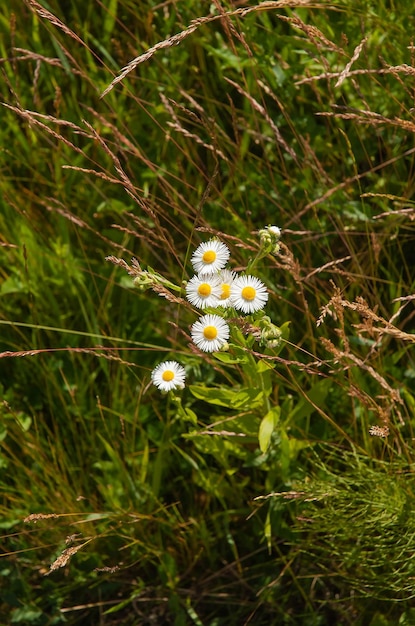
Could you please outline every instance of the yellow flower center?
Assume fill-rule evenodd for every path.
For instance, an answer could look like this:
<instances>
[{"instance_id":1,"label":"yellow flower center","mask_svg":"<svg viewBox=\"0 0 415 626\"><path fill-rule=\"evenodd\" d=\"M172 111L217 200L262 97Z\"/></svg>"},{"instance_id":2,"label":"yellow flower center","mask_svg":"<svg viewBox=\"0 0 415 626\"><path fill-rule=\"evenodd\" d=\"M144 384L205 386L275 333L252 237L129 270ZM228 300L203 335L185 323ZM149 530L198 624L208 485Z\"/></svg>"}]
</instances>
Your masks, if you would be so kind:
<instances>
[{"instance_id":1,"label":"yellow flower center","mask_svg":"<svg viewBox=\"0 0 415 626\"><path fill-rule=\"evenodd\" d=\"M203 253L202 259L204 263L209 264L213 263L216 259L217 255L215 251L213 250L209 250Z\"/></svg>"},{"instance_id":2,"label":"yellow flower center","mask_svg":"<svg viewBox=\"0 0 415 626\"><path fill-rule=\"evenodd\" d=\"M246 300L251 301L255 299L256 295L256 289L251 286L247 286L242 289L242 290L241 294L243 299Z\"/></svg>"},{"instance_id":3,"label":"yellow flower center","mask_svg":"<svg viewBox=\"0 0 415 626\"><path fill-rule=\"evenodd\" d=\"M163 381L168 382L172 381L174 379L175 375L173 371L171 370L166 370L162 373L162 377Z\"/></svg>"},{"instance_id":4,"label":"yellow flower center","mask_svg":"<svg viewBox=\"0 0 415 626\"><path fill-rule=\"evenodd\" d=\"M198 288L198 294L203 297L208 297L211 293L212 289L210 284L206 283L201 283Z\"/></svg>"},{"instance_id":5,"label":"yellow flower center","mask_svg":"<svg viewBox=\"0 0 415 626\"><path fill-rule=\"evenodd\" d=\"M222 300L224 300L230 297L230 285L228 284L222 284L221 286L222 292L220 298Z\"/></svg>"},{"instance_id":6,"label":"yellow flower center","mask_svg":"<svg viewBox=\"0 0 415 626\"><path fill-rule=\"evenodd\" d=\"M216 327L214 326L206 326L203 331L204 338L208 340L214 340L217 336L218 332Z\"/></svg>"}]
</instances>

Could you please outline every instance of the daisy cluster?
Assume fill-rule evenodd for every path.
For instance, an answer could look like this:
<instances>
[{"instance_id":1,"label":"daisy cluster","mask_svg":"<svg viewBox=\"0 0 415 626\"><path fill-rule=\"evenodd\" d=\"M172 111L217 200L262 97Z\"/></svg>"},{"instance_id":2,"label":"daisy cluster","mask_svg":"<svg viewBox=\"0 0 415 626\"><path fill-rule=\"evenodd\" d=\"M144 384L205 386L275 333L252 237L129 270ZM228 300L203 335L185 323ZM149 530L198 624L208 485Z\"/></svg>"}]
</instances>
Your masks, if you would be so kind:
<instances>
[{"instance_id":1,"label":"daisy cluster","mask_svg":"<svg viewBox=\"0 0 415 626\"><path fill-rule=\"evenodd\" d=\"M219 240L214 238L199 245L191 257L191 261L195 274L188 282L186 286L186 297L193 306L200 309L214 308L219 312L213 313L208 313L200 317L191 327L191 336L194 343L200 350L211 353L223 349L226 345L230 335L230 326L223 317L226 309L231 308L239 311L243 314L251 314L263 309L268 300L268 294L266 286L256 277L249 275L240 275L226 267L230 254L229 248ZM184 387L185 377L185 370L180 364L174 361L167 361L158 365L152 372L152 381L162 392ZM272 241L275 249L275 242L279 239L280 231L277 227L269 227L260 232L261 243L268 243L268 238Z\"/></svg>"},{"instance_id":2,"label":"daisy cluster","mask_svg":"<svg viewBox=\"0 0 415 626\"><path fill-rule=\"evenodd\" d=\"M192 255L191 261L196 274L188 283L186 287L186 295L189 302L198 308L203 309L209 307L232 307L247 314L253 313L263 308L268 300L268 294L265 285L257 278L249 275L239 276L234 272L224 268L230 256L229 248L222 242L216 239L201 244Z\"/></svg>"},{"instance_id":3,"label":"daisy cluster","mask_svg":"<svg viewBox=\"0 0 415 626\"><path fill-rule=\"evenodd\" d=\"M230 257L229 248L222 242L217 239L212 239L199 245L191 257L191 262L196 273L189 281L186 287L186 296L190 303L196 307L201 309L221 307L219 309L233 308L246 314L251 314L263 308L268 300L268 295L266 287L258 278L248 275L239 275L225 267ZM191 331L192 339L198 348L206 352L214 352L223 348L229 338L230 332L228 323L218 314L206 314L193 324Z\"/></svg>"}]
</instances>

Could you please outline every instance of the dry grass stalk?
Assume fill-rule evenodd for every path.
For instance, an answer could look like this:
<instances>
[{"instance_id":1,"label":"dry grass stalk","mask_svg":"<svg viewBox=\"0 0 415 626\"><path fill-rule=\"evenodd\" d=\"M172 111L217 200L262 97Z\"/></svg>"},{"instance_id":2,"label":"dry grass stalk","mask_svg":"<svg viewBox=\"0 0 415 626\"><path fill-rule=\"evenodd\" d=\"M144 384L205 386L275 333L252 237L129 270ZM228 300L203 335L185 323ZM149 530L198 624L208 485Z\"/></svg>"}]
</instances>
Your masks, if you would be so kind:
<instances>
[{"instance_id":1,"label":"dry grass stalk","mask_svg":"<svg viewBox=\"0 0 415 626\"><path fill-rule=\"evenodd\" d=\"M324 72L320 74L315 76L309 76L301 79L295 82L296 87L304 84L316 82L322 80L326 80L337 79L341 76L342 72ZM381 68L379 69L362 69L350 70L348 73L348 77L353 77L353 76L370 74L371 75L380 75L389 74L393 73L391 69Z\"/></svg>"},{"instance_id":2,"label":"dry grass stalk","mask_svg":"<svg viewBox=\"0 0 415 626\"><path fill-rule=\"evenodd\" d=\"M79 134L89 138L91 138L91 136L79 127L71 123L65 122L54 117L53 116L40 114L4 103L1 104L29 122L30 125L37 126L60 142L62 142L76 152L85 157L83 150L75 145L65 137L55 131L46 124L43 123L39 120L41 119L66 126L74 130Z\"/></svg>"},{"instance_id":3,"label":"dry grass stalk","mask_svg":"<svg viewBox=\"0 0 415 626\"><path fill-rule=\"evenodd\" d=\"M50 350L29 350L27 351L15 351L17 352L9 351L5 351L0 353L0 358L18 357L33 356L37 355L41 352L45 352Z\"/></svg>"},{"instance_id":4,"label":"dry grass stalk","mask_svg":"<svg viewBox=\"0 0 415 626\"><path fill-rule=\"evenodd\" d=\"M363 359L352 353L345 330L344 319L344 313L346 309L354 311L363 317L363 323L352 325L361 333L369 333L369 335L381 338L386 334L405 341L415 342L415 337L396 328L391 322L384 319L372 310L361 296L354 302L349 302L343 298L340 289L335 287L334 295L326 306L322 308L320 318L316 321L319 326L328 314L332 313L334 318L338 323L337 333L344 344L342 351L329 339L321 337L320 342L334 357L334 363L339 364L346 369L355 366L369 374L387 394L386 398L387 410L383 409L374 398L370 397L360 389L351 384L349 388L349 395L357 398L361 402L379 415L385 423L385 428L392 410L396 411L398 419L403 423L403 419L397 407L404 404L398 389L393 388L376 370L368 361L371 355L375 352L377 345L374 345L368 355ZM395 319L401 310L390 319Z\"/></svg>"},{"instance_id":5,"label":"dry grass stalk","mask_svg":"<svg viewBox=\"0 0 415 626\"><path fill-rule=\"evenodd\" d=\"M152 287L153 291L161 297L163 297L170 302L181 304L186 304L187 301L180 297L176 296L168 289L160 283L155 283Z\"/></svg>"},{"instance_id":6,"label":"dry grass stalk","mask_svg":"<svg viewBox=\"0 0 415 626\"><path fill-rule=\"evenodd\" d=\"M135 277L141 275L142 270L137 260L133 267L130 267L127 262L123 259L111 255L106 257L105 256L105 260L114 264L120 267L126 271L129 275Z\"/></svg>"},{"instance_id":7,"label":"dry grass stalk","mask_svg":"<svg viewBox=\"0 0 415 626\"><path fill-rule=\"evenodd\" d=\"M389 126L397 126L409 132L415 132L415 124L412 122L395 117L396 118L388 118L374 112L366 110L362 110L355 113L353 112L342 113L328 112L321 112L317 114L320 116L329 117L333 117L346 120L355 120L361 123L376 125L385 124Z\"/></svg>"},{"instance_id":8,"label":"dry grass stalk","mask_svg":"<svg viewBox=\"0 0 415 626\"><path fill-rule=\"evenodd\" d=\"M69 211L57 200L48 196L44 199L31 192L29 189L25 191L28 200L29 200L35 204L39 204L44 207L47 211L57 213L69 221L84 229L93 233L94 237L98 237L112 248L119 248L125 251L125 246L117 243L109 239L98 230L91 226L83 220Z\"/></svg>"},{"instance_id":9,"label":"dry grass stalk","mask_svg":"<svg viewBox=\"0 0 415 626\"><path fill-rule=\"evenodd\" d=\"M319 497L314 496L310 497L306 492L300 491L287 491L283 492L272 492L266 495L260 496L256 496L253 501L264 500L275 497L281 497L285 499L300 499L300 498L306 502L312 501L316 501L330 495L329 493L324 493L318 496Z\"/></svg>"},{"instance_id":10,"label":"dry grass stalk","mask_svg":"<svg viewBox=\"0 0 415 626\"><path fill-rule=\"evenodd\" d=\"M326 271L331 268L341 264L346 261L350 260L353 256L349 255L329 262L311 271L303 280L307 280L314 275L323 272L321 271ZM319 317L319 319L317 322L317 326L319 326L321 322ZM342 272L336 271L337 274Z\"/></svg>"},{"instance_id":11,"label":"dry grass stalk","mask_svg":"<svg viewBox=\"0 0 415 626\"><path fill-rule=\"evenodd\" d=\"M369 325L362 324L354 326L361 331L367 331L368 329L375 335L389 335L406 342L415 343L415 334L407 333L399 329L390 322L375 313L368 305L363 298L358 297L355 302L349 302L342 299L341 304L346 308L356 311L369 322ZM374 321L382 326L379 327L375 326ZM393 319L398 315L396 314L390 319Z\"/></svg>"},{"instance_id":12,"label":"dry grass stalk","mask_svg":"<svg viewBox=\"0 0 415 626\"><path fill-rule=\"evenodd\" d=\"M22 351L5 351L0 353L0 358L18 358L30 356L36 356L43 353L66 352L77 353L92 354L96 357L105 359L110 361L114 361L131 367L140 367L135 363L130 362L108 352L112 350L118 350L118 348L111 348L103 346L97 346L92 348L76 348L72 347L52 348L41 349ZM122 348L125 350L130 348ZM31 521L27 519L26 521Z\"/></svg>"},{"instance_id":13,"label":"dry grass stalk","mask_svg":"<svg viewBox=\"0 0 415 626\"><path fill-rule=\"evenodd\" d=\"M334 294L327 305L323 309L322 315L315 324L320 325L324 316L331 307L334 314L334 319L337 321L338 325L337 333L343 342L344 350L344 354L350 354L350 349L349 340L345 330L344 310L343 301L341 290L332 284L334 287Z\"/></svg>"},{"instance_id":14,"label":"dry grass stalk","mask_svg":"<svg viewBox=\"0 0 415 626\"><path fill-rule=\"evenodd\" d=\"M61 568L66 566L71 557L75 554L89 542L88 541L78 546L73 546L65 549L57 559L50 565L50 570L44 575L46 576L57 569Z\"/></svg>"},{"instance_id":15,"label":"dry grass stalk","mask_svg":"<svg viewBox=\"0 0 415 626\"><path fill-rule=\"evenodd\" d=\"M65 540L66 545L67 545L74 542L81 534L82 533L74 533L74 534L67 536Z\"/></svg>"},{"instance_id":16,"label":"dry grass stalk","mask_svg":"<svg viewBox=\"0 0 415 626\"><path fill-rule=\"evenodd\" d=\"M386 438L389 434L389 428L386 426L382 426L384 427L374 425L369 428L369 434L372 436L376 436L382 438Z\"/></svg>"},{"instance_id":17,"label":"dry grass stalk","mask_svg":"<svg viewBox=\"0 0 415 626\"><path fill-rule=\"evenodd\" d=\"M373 69L366 68L364 69L349 70L347 73L347 77L351 77L361 75L382 75L395 74L397 77L399 74L414 75L415 73L415 68L405 64L397 66L389 66L385 68ZM309 76L295 82L297 86L308 83L316 82L322 80L338 79L338 80L335 86L337 86L340 79L345 70L341 72L325 72L315 76Z\"/></svg>"},{"instance_id":18,"label":"dry grass stalk","mask_svg":"<svg viewBox=\"0 0 415 626\"><path fill-rule=\"evenodd\" d=\"M350 75L350 70L354 62L358 59L363 48L368 39L366 36L355 49L351 59L347 64L344 69L341 73L334 87L339 87L346 79Z\"/></svg>"},{"instance_id":19,"label":"dry grass stalk","mask_svg":"<svg viewBox=\"0 0 415 626\"><path fill-rule=\"evenodd\" d=\"M246 437L249 436L244 433L235 432L223 430L219 431L207 430L203 431L199 431L198 430L197 435L208 435L227 436L242 437Z\"/></svg>"},{"instance_id":20,"label":"dry grass stalk","mask_svg":"<svg viewBox=\"0 0 415 626\"><path fill-rule=\"evenodd\" d=\"M388 392L390 399L395 402L402 405L404 404L398 389L392 388L380 374L371 366L367 364L361 359L350 353L341 355L341 356L351 360L355 365L364 370L368 372L378 383L384 390Z\"/></svg>"},{"instance_id":21,"label":"dry grass stalk","mask_svg":"<svg viewBox=\"0 0 415 626\"><path fill-rule=\"evenodd\" d=\"M262 2L255 7L239 8L234 10L223 12L217 15L210 15L193 20L187 28L180 32L156 44L144 53L133 59L125 66L121 72L109 85L103 92L101 97L105 97L112 89L142 63L148 60L157 52L162 49L166 49L179 44L203 25L227 18L237 16L244 17L251 13L266 10L280 9L286 7L324 7L325 3L313 3L306 0L278 0Z\"/></svg>"},{"instance_id":22,"label":"dry grass stalk","mask_svg":"<svg viewBox=\"0 0 415 626\"><path fill-rule=\"evenodd\" d=\"M117 565L112 567L106 566L99 568L94 568L94 570L92 571L100 573L102 572L105 573L111 573L111 574L116 572L121 568Z\"/></svg>"},{"instance_id":23,"label":"dry grass stalk","mask_svg":"<svg viewBox=\"0 0 415 626\"><path fill-rule=\"evenodd\" d=\"M298 16L290 17L279 15L277 17L281 20L289 23L296 28L302 31L316 46L316 47L320 48L320 42L324 44L328 48L342 55L346 55L345 51L330 40L317 27L304 23ZM325 60L323 57L323 63Z\"/></svg>"},{"instance_id":24,"label":"dry grass stalk","mask_svg":"<svg viewBox=\"0 0 415 626\"><path fill-rule=\"evenodd\" d=\"M103 172L98 171L93 169L80 167L78 166L66 165L62 165L62 169L65 169L77 171L88 174L92 174L92 175L102 179L112 184L117 184L119 185L124 183L118 179L114 178Z\"/></svg>"},{"instance_id":25,"label":"dry grass stalk","mask_svg":"<svg viewBox=\"0 0 415 626\"><path fill-rule=\"evenodd\" d=\"M301 271L301 265L298 260L296 260L293 253L282 241L279 242L280 248L278 255L275 259L276 267L291 274L297 284L300 285L304 279L303 279Z\"/></svg>"},{"instance_id":26,"label":"dry grass stalk","mask_svg":"<svg viewBox=\"0 0 415 626\"><path fill-rule=\"evenodd\" d=\"M160 97L166 109L173 118L173 122L169 122L165 123L171 128L189 139L193 139L197 144L202 146L229 163L229 160L220 149L218 149L215 145L209 144L202 140L199 136L183 127L171 104L172 103L183 111L192 118L193 117L198 122L200 122L199 118L191 111L190 111L181 105L167 98L164 94L160 94Z\"/></svg>"},{"instance_id":27,"label":"dry grass stalk","mask_svg":"<svg viewBox=\"0 0 415 626\"><path fill-rule=\"evenodd\" d=\"M406 303L410 301L415 300L415 294L410 294L410 295L399 297L391 301L395 302L402 301L406 302Z\"/></svg>"},{"instance_id":28,"label":"dry grass stalk","mask_svg":"<svg viewBox=\"0 0 415 626\"><path fill-rule=\"evenodd\" d=\"M53 513L49 514L43 514L39 513L37 514L31 514L24 519L24 523L29 523L31 522L35 523L41 520L54 518L58 518L59 516L58 515Z\"/></svg>"},{"instance_id":29,"label":"dry grass stalk","mask_svg":"<svg viewBox=\"0 0 415 626\"><path fill-rule=\"evenodd\" d=\"M113 256L109 256L104 260L111 262L125 270L131 276L138 279L143 279L143 284L145 284L147 288L151 289L160 296L171 302L188 306L187 301L180 297L173 294L171 290L166 287L163 283L163 278L159 275L142 269L137 259L133 258L131 262L131 267L122 259Z\"/></svg>"},{"instance_id":30,"label":"dry grass stalk","mask_svg":"<svg viewBox=\"0 0 415 626\"><path fill-rule=\"evenodd\" d=\"M45 56L23 48L15 47L17 48L13 48L13 52L17 52L22 54L22 56L14 56L14 61L25 61L30 60L43 62L49 65L55 66L63 69L63 65L60 59L51 57L45 57ZM80 73L75 70L74 73Z\"/></svg>"},{"instance_id":31,"label":"dry grass stalk","mask_svg":"<svg viewBox=\"0 0 415 626\"><path fill-rule=\"evenodd\" d=\"M119 152L124 154L128 154L138 159L152 172L159 172L159 163L154 163L141 151L140 146L135 144L118 128L102 115L90 107L85 107L88 112L99 122L99 127L103 127L110 130L116 145ZM189 215L195 208L188 202L186 197L179 193L173 182L171 182L164 176L158 178L161 188L165 193L168 200L169 208L171 205L171 198L177 196L177 203L174 209L179 213ZM158 237L164 251L167 247L174 255L174 247L168 239L169 233L163 229L156 218L159 214L163 214L163 210L156 206L155 212L152 217L152 221L157 224L157 228L150 229L146 226L146 237ZM131 189L135 192L139 192L143 197L143 191L139 186L131 184ZM141 219L131 213L124 213L134 221ZM123 177L119 180L115 179L118 184L125 185L125 172ZM109 151L109 147L106 143L104 148L110 155L113 161L113 152ZM137 103L140 107L141 103L138 99ZM113 182L111 176L109 182ZM149 203L148 198L145 203ZM133 198L138 202L137 198Z\"/></svg>"},{"instance_id":32,"label":"dry grass stalk","mask_svg":"<svg viewBox=\"0 0 415 626\"><path fill-rule=\"evenodd\" d=\"M111 224L111 228L118 230L134 237L137 239L142 239L145 244L154 250L157 248L164 250L166 250L168 236L161 227L154 229L149 228L148 224L138 216L127 213L124 216L131 219L138 228L120 226L118 223Z\"/></svg>"},{"instance_id":33,"label":"dry grass stalk","mask_svg":"<svg viewBox=\"0 0 415 626\"><path fill-rule=\"evenodd\" d=\"M414 76L415 74L415 68L406 64L400 64L402 65L394 66L390 66L387 68L390 73L400 74L401 73L408 75Z\"/></svg>"},{"instance_id":34,"label":"dry grass stalk","mask_svg":"<svg viewBox=\"0 0 415 626\"><path fill-rule=\"evenodd\" d=\"M415 148L411 148L396 157L386 160L362 173L347 178L342 182L328 190L323 195L307 204L298 216L299 218L310 209L325 201L339 191L375 172L388 167L397 161L405 158L415 153Z\"/></svg>"},{"instance_id":35,"label":"dry grass stalk","mask_svg":"<svg viewBox=\"0 0 415 626\"><path fill-rule=\"evenodd\" d=\"M42 18L46 19L49 22L61 30L67 35L83 46L85 46L84 41L73 31L53 14L42 6L35 0L24 0L25 4Z\"/></svg>"},{"instance_id":36,"label":"dry grass stalk","mask_svg":"<svg viewBox=\"0 0 415 626\"><path fill-rule=\"evenodd\" d=\"M228 78L224 79L237 90L241 94L248 99L254 109L255 110L262 115L272 130L273 131L276 142L281 145L284 149L294 160L298 162L298 158L295 152L287 143L282 136L278 128L266 110L263 105L262 105L239 85L235 82Z\"/></svg>"},{"instance_id":37,"label":"dry grass stalk","mask_svg":"<svg viewBox=\"0 0 415 626\"><path fill-rule=\"evenodd\" d=\"M137 204L145 212L156 222L158 221L157 216L144 199L144 198L138 195L137 194L138 189L131 181L125 172L121 164L120 160L115 154L97 131L84 119L84 123L90 131L92 136L101 146L106 153L111 158L114 167L122 182L125 190L128 194Z\"/></svg>"},{"instance_id":38,"label":"dry grass stalk","mask_svg":"<svg viewBox=\"0 0 415 626\"><path fill-rule=\"evenodd\" d=\"M315 361L309 363L305 363L289 359L284 358L276 355L267 355L250 349L249 353L259 359L265 360L271 362L276 362L281 364L285 366L288 370L292 371L294 369L304 372L308 374L313 375L324 376L320 370L320 369L326 362L321 360Z\"/></svg>"},{"instance_id":39,"label":"dry grass stalk","mask_svg":"<svg viewBox=\"0 0 415 626\"><path fill-rule=\"evenodd\" d=\"M415 221L415 208L406 208L402 209L393 210L395 209L373 216L374 220L382 219L387 217L396 216L401 216L408 217L410 221ZM363 195L369 195L368 193ZM372 194L375 195L377 194Z\"/></svg>"}]
</instances>

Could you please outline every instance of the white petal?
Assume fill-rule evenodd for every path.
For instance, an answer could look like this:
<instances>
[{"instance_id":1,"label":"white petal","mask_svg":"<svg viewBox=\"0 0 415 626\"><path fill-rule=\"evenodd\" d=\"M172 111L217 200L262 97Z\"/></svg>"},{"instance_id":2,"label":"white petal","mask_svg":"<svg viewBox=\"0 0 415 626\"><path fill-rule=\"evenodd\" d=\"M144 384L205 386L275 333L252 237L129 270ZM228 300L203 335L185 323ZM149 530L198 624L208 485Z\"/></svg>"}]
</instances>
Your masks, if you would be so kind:
<instances>
[{"instance_id":1,"label":"white petal","mask_svg":"<svg viewBox=\"0 0 415 626\"><path fill-rule=\"evenodd\" d=\"M169 391L178 388L183 388L185 384L186 373L183 367L175 361L165 361L156 366L151 373L152 383L161 391ZM168 371L172 379L166 381L163 376Z\"/></svg>"},{"instance_id":2,"label":"white petal","mask_svg":"<svg viewBox=\"0 0 415 626\"><path fill-rule=\"evenodd\" d=\"M266 286L257 278L252 276L242 276L235 279L231 288L231 304L237 309L247 314L253 313L263 308L267 302L268 298L268 294ZM246 288L254 289L254 296L248 299L243 295Z\"/></svg>"},{"instance_id":3,"label":"white petal","mask_svg":"<svg viewBox=\"0 0 415 626\"><path fill-rule=\"evenodd\" d=\"M229 248L222 242L216 239L212 239L199 245L192 256L191 261L195 271L201 275L214 273L224 268L229 258L230 254ZM212 258L206 258L210 256Z\"/></svg>"},{"instance_id":4,"label":"white petal","mask_svg":"<svg viewBox=\"0 0 415 626\"><path fill-rule=\"evenodd\" d=\"M202 317L196 322L193 325L191 329L191 335L194 342L202 351L209 352L214 352L219 350L225 344L229 337L230 332L228 324L218 315L209 314ZM213 338L206 337L204 332L207 327L212 327L216 329L216 336Z\"/></svg>"}]
</instances>

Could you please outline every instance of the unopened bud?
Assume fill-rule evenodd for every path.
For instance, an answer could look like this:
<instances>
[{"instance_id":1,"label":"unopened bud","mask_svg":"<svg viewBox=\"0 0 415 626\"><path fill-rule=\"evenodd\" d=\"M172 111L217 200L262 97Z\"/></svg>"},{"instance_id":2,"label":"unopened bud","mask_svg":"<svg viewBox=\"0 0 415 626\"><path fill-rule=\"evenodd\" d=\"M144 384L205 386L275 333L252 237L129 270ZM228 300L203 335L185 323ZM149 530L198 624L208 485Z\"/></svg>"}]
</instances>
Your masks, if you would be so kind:
<instances>
[{"instance_id":1,"label":"unopened bud","mask_svg":"<svg viewBox=\"0 0 415 626\"><path fill-rule=\"evenodd\" d=\"M259 230L259 234L262 251L266 254L270 254L268 253L277 254L279 251L280 247L278 243L281 236L281 231L279 227L270 225L263 229Z\"/></svg>"},{"instance_id":2,"label":"unopened bud","mask_svg":"<svg viewBox=\"0 0 415 626\"><path fill-rule=\"evenodd\" d=\"M275 226L269 226L265 228L267 228L268 232L275 236L278 240L279 239L281 235L281 230L279 227Z\"/></svg>"},{"instance_id":3,"label":"unopened bud","mask_svg":"<svg viewBox=\"0 0 415 626\"><path fill-rule=\"evenodd\" d=\"M141 291L145 291L150 288L151 288L154 283L154 279L151 274L150 274L146 271L141 271L140 274L135 277L133 281L134 286L138 288Z\"/></svg>"},{"instance_id":4,"label":"unopened bud","mask_svg":"<svg viewBox=\"0 0 415 626\"><path fill-rule=\"evenodd\" d=\"M282 337L282 332L279 327L272 323L270 318L268 316L264 316L260 323L261 332L260 343L264 346L268 348L276 348L280 345Z\"/></svg>"}]
</instances>

